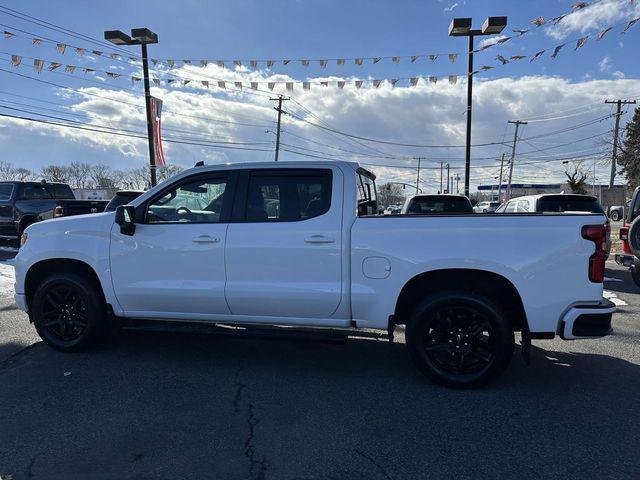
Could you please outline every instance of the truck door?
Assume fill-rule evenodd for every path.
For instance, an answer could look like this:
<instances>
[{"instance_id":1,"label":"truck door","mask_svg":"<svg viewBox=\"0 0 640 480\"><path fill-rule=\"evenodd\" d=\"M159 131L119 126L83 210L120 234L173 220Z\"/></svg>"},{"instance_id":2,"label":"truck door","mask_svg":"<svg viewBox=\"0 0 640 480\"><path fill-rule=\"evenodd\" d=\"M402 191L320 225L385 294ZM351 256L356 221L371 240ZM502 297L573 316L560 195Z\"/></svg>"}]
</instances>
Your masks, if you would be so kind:
<instances>
[{"instance_id":1,"label":"truck door","mask_svg":"<svg viewBox=\"0 0 640 480\"><path fill-rule=\"evenodd\" d=\"M305 169L260 169L243 171L242 189L238 193L233 221L227 231L226 260L227 274L226 298L233 315L276 317L330 318L340 304L342 288L342 172L338 169L309 168Z\"/></svg>"},{"instance_id":2,"label":"truck door","mask_svg":"<svg viewBox=\"0 0 640 480\"><path fill-rule=\"evenodd\" d=\"M136 229L132 236L121 234L118 225L113 224L110 257L113 285L118 302L129 316L165 318L199 318L198 316L230 314L224 296L225 271L224 250L232 199L234 172L205 172L186 177L169 186L138 207Z\"/></svg>"}]
</instances>

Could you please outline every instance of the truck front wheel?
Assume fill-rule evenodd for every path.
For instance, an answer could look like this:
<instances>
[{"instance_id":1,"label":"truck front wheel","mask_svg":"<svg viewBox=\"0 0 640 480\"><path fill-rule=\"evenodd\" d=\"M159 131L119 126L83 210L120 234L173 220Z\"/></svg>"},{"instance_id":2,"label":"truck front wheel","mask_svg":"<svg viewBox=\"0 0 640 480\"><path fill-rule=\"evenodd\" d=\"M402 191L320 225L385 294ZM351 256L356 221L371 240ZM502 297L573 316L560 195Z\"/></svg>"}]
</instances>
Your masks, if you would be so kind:
<instances>
[{"instance_id":1,"label":"truck front wheel","mask_svg":"<svg viewBox=\"0 0 640 480\"><path fill-rule=\"evenodd\" d=\"M105 310L101 296L91 281L74 273L55 273L44 279L35 292L31 307L31 316L38 334L45 343L58 350L65 351L76 351L88 348L105 335L107 330L106 325Z\"/></svg>"},{"instance_id":2,"label":"truck front wheel","mask_svg":"<svg viewBox=\"0 0 640 480\"><path fill-rule=\"evenodd\" d=\"M406 342L411 358L419 370L435 382L449 387L468 388L483 385L499 376L508 366L513 355L515 341L512 327L499 306L486 297L472 293L450 292L443 292L431 295L416 306L407 322L406 333Z\"/></svg>"}]
</instances>

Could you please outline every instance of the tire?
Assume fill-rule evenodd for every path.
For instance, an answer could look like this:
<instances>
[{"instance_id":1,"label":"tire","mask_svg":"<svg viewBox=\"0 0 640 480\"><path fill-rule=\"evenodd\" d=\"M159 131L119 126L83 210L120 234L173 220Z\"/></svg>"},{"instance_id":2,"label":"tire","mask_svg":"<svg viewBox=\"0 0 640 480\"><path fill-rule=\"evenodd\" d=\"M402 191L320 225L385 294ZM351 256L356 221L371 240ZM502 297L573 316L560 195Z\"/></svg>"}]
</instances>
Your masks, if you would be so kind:
<instances>
[{"instance_id":1,"label":"tire","mask_svg":"<svg viewBox=\"0 0 640 480\"><path fill-rule=\"evenodd\" d=\"M406 330L406 343L411 359L419 370L434 382L448 387L459 388L471 388L481 386L495 379L506 370L512 358L515 344L513 328L500 307L486 297L472 293L450 291L431 295L416 306L408 320Z\"/></svg>"},{"instance_id":2,"label":"tire","mask_svg":"<svg viewBox=\"0 0 640 480\"><path fill-rule=\"evenodd\" d=\"M632 278L635 284L639 287L640 287L640 261L636 258L633 265L630 270Z\"/></svg>"},{"instance_id":3,"label":"tire","mask_svg":"<svg viewBox=\"0 0 640 480\"><path fill-rule=\"evenodd\" d=\"M92 346L105 337L108 330L105 305L96 285L86 278L73 273L56 273L44 279L37 289L33 298L31 309L32 320L39 335L43 341L53 348L62 351L76 351L85 350Z\"/></svg>"},{"instance_id":4,"label":"tire","mask_svg":"<svg viewBox=\"0 0 640 480\"><path fill-rule=\"evenodd\" d=\"M620 214L617 210L613 210L610 215L611 220L616 221L618 221L620 218Z\"/></svg>"},{"instance_id":5,"label":"tire","mask_svg":"<svg viewBox=\"0 0 640 480\"><path fill-rule=\"evenodd\" d=\"M631 250L633 254L636 258L640 258L640 216L634 220L629 228L628 235L628 243Z\"/></svg>"}]
</instances>

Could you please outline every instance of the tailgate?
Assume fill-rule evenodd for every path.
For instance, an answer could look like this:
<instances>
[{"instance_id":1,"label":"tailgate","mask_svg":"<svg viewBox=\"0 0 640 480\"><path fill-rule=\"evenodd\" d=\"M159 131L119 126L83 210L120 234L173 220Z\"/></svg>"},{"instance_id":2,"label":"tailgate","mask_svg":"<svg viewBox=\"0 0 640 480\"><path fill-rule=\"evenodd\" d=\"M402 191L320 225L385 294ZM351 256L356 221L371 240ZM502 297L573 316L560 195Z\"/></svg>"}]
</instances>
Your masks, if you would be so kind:
<instances>
[{"instance_id":1,"label":"tailgate","mask_svg":"<svg viewBox=\"0 0 640 480\"><path fill-rule=\"evenodd\" d=\"M75 200L70 200L66 201L61 201L58 205L62 207L63 211L60 216L70 216L86 214L103 212L108 202L107 201Z\"/></svg>"}]
</instances>

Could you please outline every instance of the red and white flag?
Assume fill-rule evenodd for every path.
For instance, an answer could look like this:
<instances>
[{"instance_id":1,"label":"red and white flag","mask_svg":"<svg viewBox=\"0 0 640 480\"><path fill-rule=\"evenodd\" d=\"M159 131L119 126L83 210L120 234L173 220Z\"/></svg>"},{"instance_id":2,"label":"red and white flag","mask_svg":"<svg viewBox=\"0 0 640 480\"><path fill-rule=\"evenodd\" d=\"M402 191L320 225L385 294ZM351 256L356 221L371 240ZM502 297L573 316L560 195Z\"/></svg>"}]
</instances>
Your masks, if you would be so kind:
<instances>
[{"instance_id":1,"label":"red and white flag","mask_svg":"<svg viewBox=\"0 0 640 480\"><path fill-rule=\"evenodd\" d=\"M162 100L152 97L150 99L151 114L153 135L153 144L155 156L155 165L163 168L166 164L162 146L161 131L161 122Z\"/></svg>"}]
</instances>

